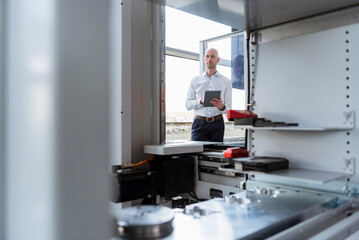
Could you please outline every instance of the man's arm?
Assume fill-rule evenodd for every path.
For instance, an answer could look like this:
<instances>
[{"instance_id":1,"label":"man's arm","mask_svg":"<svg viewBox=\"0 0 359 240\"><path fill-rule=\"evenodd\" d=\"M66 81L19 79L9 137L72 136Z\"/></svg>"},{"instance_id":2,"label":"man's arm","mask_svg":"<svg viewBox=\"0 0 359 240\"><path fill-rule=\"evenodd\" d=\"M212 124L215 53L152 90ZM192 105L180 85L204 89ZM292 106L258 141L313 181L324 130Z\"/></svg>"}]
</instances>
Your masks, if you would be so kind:
<instances>
[{"instance_id":1,"label":"man's arm","mask_svg":"<svg viewBox=\"0 0 359 240\"><path fill-rule=\"evenodd\" d=\"M224 93L224 99L215 99L211 100L211 103L221 111L224 113L225 113L227 109L231 109L232 103L232 84L229 80L227 81L226 82L226 87Z\"/></svg>"},{"instance_id":2,"label":"man's arm","mask_svg":"<svg viewBox=\"0 0 359 240\"><path fill-rule=\"evenodd\" d=\"M193 78L188 89L186 101L186 109L189 110L198 109L203 107L203 100L196 94L195 89L196 78Z\"/></svg>"},{"instance_id":3,"label":"man's arm","mask_svg":"<svg viewBox=\"0 0 359 240\"><path fill-rule=\"evenodd\" d=\"M226 107L221 98L217 99L215 98L214 97L211 101L212 104L219 109L219 110L224 111Z\"/></svg>"},{"instance_id":4,"label":"man's arm","mask_svg":"<svg viewBox=\"0 0 359 240\"><path fill-rule=\"evenodd\" d=\"M232 108L232 83L229 79L226 83L226 88L223 101L225 106L225 110L224 108L223 110L225 114L225 111Z\"/></svg>"}]
</instances>

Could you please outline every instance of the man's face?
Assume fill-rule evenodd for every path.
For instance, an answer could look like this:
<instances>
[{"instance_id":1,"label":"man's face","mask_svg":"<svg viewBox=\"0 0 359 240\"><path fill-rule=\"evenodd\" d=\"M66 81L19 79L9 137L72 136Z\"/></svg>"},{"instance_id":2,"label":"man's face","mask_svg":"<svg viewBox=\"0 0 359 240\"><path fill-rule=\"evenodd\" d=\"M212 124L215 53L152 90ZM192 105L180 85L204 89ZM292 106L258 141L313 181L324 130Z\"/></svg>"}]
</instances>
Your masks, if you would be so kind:
<instances>
[{"instance_id":1,"label":"man's face","mask_svg":"<svg viewBox=\"0 0 359 240\"><path fill-rule=\"evenodd\" d=\"M217 51L213 49L209 49L206 53L204 59L205 64L208 69L216 69L216 66L220 59L218 56L218 55Z\"/></svg>"}]
</instances>

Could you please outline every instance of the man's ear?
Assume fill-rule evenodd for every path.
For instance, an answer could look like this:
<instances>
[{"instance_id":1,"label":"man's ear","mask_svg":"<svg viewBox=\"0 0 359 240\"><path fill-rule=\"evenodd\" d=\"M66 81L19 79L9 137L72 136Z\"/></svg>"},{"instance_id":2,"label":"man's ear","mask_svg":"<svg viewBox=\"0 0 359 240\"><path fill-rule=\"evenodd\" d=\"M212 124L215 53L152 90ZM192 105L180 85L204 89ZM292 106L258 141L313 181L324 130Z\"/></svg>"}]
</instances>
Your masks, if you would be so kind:
<instances>
[{"instance_id":1,"label":"man's ear","mask_svg":"<svg viewBox=\"0 0 359 240\"><path fill-rule=\"evenodd\" d=\"M220 57L218 57L217 62L217 64L220 60Z\"/></svg>"}]
</instances>

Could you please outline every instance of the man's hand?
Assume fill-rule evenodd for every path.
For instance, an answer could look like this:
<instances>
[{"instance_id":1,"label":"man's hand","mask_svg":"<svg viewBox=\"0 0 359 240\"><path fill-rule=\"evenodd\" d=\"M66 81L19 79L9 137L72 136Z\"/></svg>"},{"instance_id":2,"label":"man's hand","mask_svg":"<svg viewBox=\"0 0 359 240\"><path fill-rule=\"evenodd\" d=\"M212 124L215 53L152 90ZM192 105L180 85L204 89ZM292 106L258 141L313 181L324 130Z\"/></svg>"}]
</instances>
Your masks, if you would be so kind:
<instances>
[{"instance_id":1,"label":"man's hand","mask_svg":"<svg viewBox=\"0 0 359 240\"><path fill-rule=\"evenodd\" d=\"M222 110L225 106L222 101L220 97L220 99L213 98L211 101L212 104L220 110L222 111Z\"/></svg>"}]
</instances>

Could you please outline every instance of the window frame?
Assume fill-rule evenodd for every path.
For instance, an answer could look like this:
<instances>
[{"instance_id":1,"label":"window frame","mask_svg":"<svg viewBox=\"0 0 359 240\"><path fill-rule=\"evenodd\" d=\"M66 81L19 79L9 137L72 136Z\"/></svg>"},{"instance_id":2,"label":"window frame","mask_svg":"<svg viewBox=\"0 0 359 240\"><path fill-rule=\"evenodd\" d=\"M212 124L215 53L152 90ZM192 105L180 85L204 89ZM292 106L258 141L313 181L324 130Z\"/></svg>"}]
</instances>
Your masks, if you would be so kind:
<instances>
[{"instance_id":1,"label":"window frame","mask_svg":"<svg viewBox=\"0 0 359 240\"><path fill-rule=\"evenodd\" d=\"M245 42L244 51L244 66L245 70L244 79L244 90L246 95L245 98L245 105L247 109L248 103L248 44L247 35L245 31L234 31L227 34L222 35L200 41L199 54L195 52L180 49L166 46L166 43L161 50L164 57L169 56L181 58L189 60L199 61L199 74L205 70L205 67L203 59L206 49L206 43L207 43L227 38L243 34ZM166 119L166 109L162 103L161 111L162 120L161 123L161 141L162 143L166 142L166 126L167 122ZM222 58L218 65L227 67L231 67L231 60ZM165 85L166 79L161 85L162 98L161 102L165 101ZM248 134L246 130L244 140L246 146L247 144L247 136ZM162 24L162 32L165 33L165 24ZM165 65L164 67L164 73L165 71Z\"/></svg>"}]
</instances>

